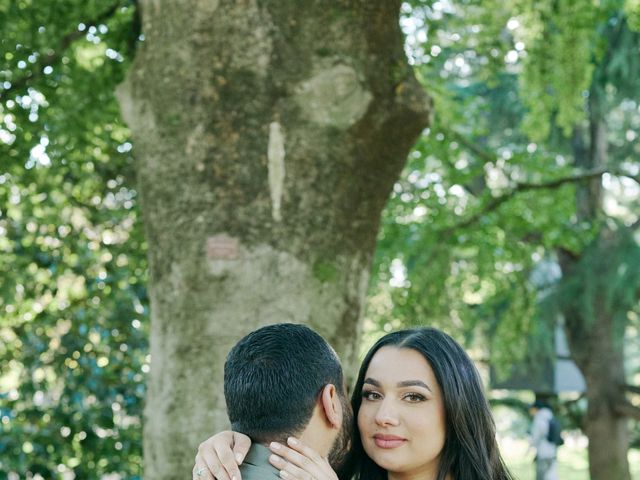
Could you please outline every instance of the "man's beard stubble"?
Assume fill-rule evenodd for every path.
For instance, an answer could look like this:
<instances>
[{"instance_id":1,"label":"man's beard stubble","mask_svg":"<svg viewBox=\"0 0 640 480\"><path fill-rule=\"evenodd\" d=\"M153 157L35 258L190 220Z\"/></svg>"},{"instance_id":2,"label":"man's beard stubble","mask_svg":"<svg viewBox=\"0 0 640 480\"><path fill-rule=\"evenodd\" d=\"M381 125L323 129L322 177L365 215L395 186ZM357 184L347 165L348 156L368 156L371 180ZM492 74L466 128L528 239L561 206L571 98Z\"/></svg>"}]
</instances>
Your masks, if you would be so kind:
<instances>
[{"instance_id":1,"label":"man's beard stubble","mask_svg":"<svg viewBox=\"0 0 640 480\"><path fill-rule=\"evenodd\" d=\"M328 456L329 463L334 470L335 471L340 471L348 458L351 448L354 424L353 421L353 412L349 401L346 396L340 395L340 399L343 413L343 419L341 428L333 444Z\"/></svg>"}]
</instances>

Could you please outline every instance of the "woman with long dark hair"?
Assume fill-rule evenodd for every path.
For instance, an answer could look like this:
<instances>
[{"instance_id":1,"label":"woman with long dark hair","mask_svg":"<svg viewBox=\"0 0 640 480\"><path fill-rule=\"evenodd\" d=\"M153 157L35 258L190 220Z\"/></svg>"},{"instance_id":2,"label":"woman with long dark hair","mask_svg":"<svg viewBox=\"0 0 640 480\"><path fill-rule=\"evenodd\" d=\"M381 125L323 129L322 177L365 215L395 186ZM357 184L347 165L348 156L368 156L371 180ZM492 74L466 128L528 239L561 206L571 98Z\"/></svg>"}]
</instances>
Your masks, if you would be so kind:
<instances>
[{"instance_id":1,"label":"woman with long dark hair","mask_svg":"<svg viewBox=\"0 0 640 480\"><path fill-rule=\"evenodd\" d=\"M495 427L477 370L464 350L448 335L434 328L419 328L391 333L381 338L367 353L359 372L352 398L354 417L358 419L358 426L355 430L351 461L351 474L358 480L380 480L395 477L394 473L409 474L411 467L425 468L425 475L419 478L439 480L506 480L511 478L501 458L495 436ZM403 455L402 448L410 446L410 441L403 445L403 433L406 429L419 446Z\"/></svg>"},{"instance_id":2,"label":"woman with long dark hair","mask_svg":"<svg viewBox=\"0 0 640 480\"><path fill-rule=\"evenodd\" d=\"M434 328L417 328L390 333L378 340L365 356L353 391L352 404L357 425L348 462L340 469L339 478L346 480L390 480L413 479L436 480L512 480L499 452L495 436L495 427L477 370L464 350L448 335ZM272 462L286 480L305 479L329 480L337 477L326 461L299 441L273 450L277 455Z\"/></svg>"}]
</instances>

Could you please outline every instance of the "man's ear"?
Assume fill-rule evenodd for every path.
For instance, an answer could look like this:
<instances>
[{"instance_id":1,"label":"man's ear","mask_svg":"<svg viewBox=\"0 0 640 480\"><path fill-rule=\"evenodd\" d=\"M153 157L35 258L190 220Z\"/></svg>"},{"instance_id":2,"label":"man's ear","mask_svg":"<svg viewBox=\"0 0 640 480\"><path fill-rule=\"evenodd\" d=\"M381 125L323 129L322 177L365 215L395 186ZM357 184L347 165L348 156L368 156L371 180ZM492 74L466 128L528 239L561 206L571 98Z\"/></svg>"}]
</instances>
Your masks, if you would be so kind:
<instances>
[{"instance_id":1,"label":"man's ear","mask_svg":"<svg viewBox=\"0 0 640 480\"><path fill-rule=\"evenodd\" d=\"M332 384L326 384L322 390L320 398L320 406L328 423L334 428L338 429L341 428L343 415L342 406L336 387Z\"/></svg>"}]
</instances>

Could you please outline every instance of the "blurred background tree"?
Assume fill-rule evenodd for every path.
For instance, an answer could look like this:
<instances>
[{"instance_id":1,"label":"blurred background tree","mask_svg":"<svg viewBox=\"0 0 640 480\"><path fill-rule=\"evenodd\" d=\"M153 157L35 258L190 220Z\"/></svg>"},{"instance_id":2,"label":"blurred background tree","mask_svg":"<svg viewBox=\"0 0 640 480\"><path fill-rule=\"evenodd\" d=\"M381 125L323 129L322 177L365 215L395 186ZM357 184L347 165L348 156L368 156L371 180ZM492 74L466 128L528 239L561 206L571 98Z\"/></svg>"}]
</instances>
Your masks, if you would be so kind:
<instances>
[{"instance_id":1,"label":"blurred background tree","mask_svg":"<svg viewBox=\"0 0 640 480\"><path fill-rule=\"evenodd\" d=\"M550 348L555 316L561 313L575 359L586 377L590 410L579 420L590 440L591 479L629 479L628 442L640 445L637 421L627 437L628 418L638 419L638 350L640 267L638 240L640 125L640 3L633 0L586 1L579 0L405 1L400 22L407 36L406 51L418 77L435 99L436 120L415 147L383 213L366 318L372 334L416 324L436 324L461 340L480 357L500 367L521 360L532 339L542 353ZM2 275L0 303L0 473L31 473L57 479L72 471L78 478L97 478L110 473L136 479L142 472L141 421L148 360L147 248L140 222L129 130L122 123L113 93L134 58L140 32L136 2L4 0L0 2L0 264ZM556 273L540 280L534 273L542 261L554 264Z\"/></svg>"},{"instance_id":2,"label":"blurred background tree","mask_svg":"<svg viewBox=\"0 0 640 480\"><path fill-rule=\"evenodd\" d=\"M485 345L484 356L497 365L508 365L523 357L533 342L553 355L555 318L561 313L573 357L586 379L588 407L582 426L589 438L590 475L594 479L614 478L629 479L627 418L640 419L640 411L627 395L637 391L637 371L625 371L623 351L624 337L637 337L640 282L640 249L638 245L640 168L637 162L640 88L639 35L631 18L637 6L622 2L604 2L596 7L589 1L515 2L414 2L405 6L409 53L426 86L434 92L437 115L432 129L419 142L386 210L378 248L377 285L373 291L369 317L390 328L427 321L435 322L473 345ZM555 263L557 272L546 279L533 279L542 262Z\"/></svg>"}]
</instances>

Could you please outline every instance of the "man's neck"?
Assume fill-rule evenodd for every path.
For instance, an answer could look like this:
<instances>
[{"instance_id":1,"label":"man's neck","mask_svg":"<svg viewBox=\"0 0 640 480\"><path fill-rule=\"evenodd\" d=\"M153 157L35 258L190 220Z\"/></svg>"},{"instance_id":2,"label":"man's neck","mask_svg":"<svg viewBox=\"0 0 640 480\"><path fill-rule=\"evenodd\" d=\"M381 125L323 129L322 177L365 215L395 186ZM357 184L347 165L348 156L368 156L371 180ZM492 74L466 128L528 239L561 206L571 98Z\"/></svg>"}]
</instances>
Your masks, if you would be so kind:
<instances>
[{"instance_id":1,"label":"man's neck","mask_svg":"<svg viewBox=\"0 0 640 480\"><path fill-rule=\"evenodd\" d=\"M285 446L290 447L287 440L292 437L293 438L301 441L306 446L311 448L319 454L324 457L328 455L329 449L322 444L327 442L322 442L323 438L319 438L313 432L309 432L305 430L305 431L298 433L280 436L275 436L264 439L256 440L252 439L252 444L257 444L269 449L272 443L275 442Z\"/></svg>"},{"instance_id":2,"label":"man's neck","mask_svg":"<svg viewBox=\"0 0 640 480\"><path fill-rule=\"evenodd\" d=\"M325 430L321 430L312 428L307 428L296 437L299 440L305 445L311 448L315 451L322 457L326 457L329 453L334 440L327 436L332 433Z\"/></svg>"}]
</instances>

